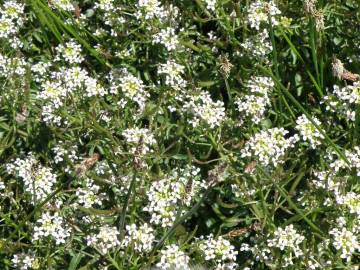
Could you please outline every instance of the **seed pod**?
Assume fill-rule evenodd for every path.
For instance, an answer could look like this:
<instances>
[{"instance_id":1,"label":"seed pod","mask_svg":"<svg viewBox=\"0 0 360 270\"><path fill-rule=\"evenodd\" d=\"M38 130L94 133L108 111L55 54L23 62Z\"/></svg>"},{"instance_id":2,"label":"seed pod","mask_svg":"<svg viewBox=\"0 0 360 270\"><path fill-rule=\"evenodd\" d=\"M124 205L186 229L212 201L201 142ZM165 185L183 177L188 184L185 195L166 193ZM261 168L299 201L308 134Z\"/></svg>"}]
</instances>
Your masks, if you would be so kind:
<instances>
[{"instance_id":1,"label":"seed pod","mask_svg":"<svg viewBox=\"0 0 360 270\"><path fill-rule=\"evenodd\" d=\"M304 9L305 13L309 15L313 15L316 10L316 0L305 0L304 3Z\"/></svg>"}]
</instances>

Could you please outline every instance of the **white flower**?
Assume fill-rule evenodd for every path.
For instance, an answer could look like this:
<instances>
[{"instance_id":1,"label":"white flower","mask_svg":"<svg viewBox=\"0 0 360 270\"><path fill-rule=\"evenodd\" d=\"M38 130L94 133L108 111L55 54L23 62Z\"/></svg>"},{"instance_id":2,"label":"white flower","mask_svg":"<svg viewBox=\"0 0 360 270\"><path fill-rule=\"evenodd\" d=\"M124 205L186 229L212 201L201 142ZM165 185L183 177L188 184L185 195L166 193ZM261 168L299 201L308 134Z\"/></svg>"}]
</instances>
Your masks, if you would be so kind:
<instances>
[{"instance_id":1,"label":"white flower","mask_svg":"<svg viewBox=\"0 0 360 270\"><path fill-rule=\"evenodd\" d=\"M182 88L186 86L186 82L181 76L184 72L185 67L176 63L176 62L172 60L168 60L166 64L161 64L158 71L159 74L165 74L166 76L166 85L168 85L174 87L178 87Z\"/></svg>"},{"instance_id":2,"label":"white flower","mask_svg":"<svg viewBox=\"0 0 360 270\"><path fill-rule=\"evenodd\" d=\"M34 81L42 83L46 78L45 74L46 75L51 65L51 63L47 62L40 62L42 61L35 63L31 65L31 72L32 70L34 77Z\"/></svg>"},{"instance_id":3,"label":"white flower","mask_svg":"<svg viewBox=\"0 0 360 270\"><path fill-rule=\"evenodd\" d=\"M179 206L190 206L191 203L195 195L205 186L204 182L200 179L199 169L194 167L187 167L184 169L175 169L168 177L152 182L149 191L147 192L148 204L143 210L148 212L151 214L151 218L150 222L157 225L161 225L163 227L170 227L173 223L179 210Z\"/></svg>"},{"instance_id":4,"label":"white flower","mask_svg":"<svg viewBox=\"0 0 360 270\"><path fill-rule=\"evenodd\" d=\"M0 38L4 38L2 39L13 48L16 49L21 48L23 45L17 35L19 33L20 29L24 24L24 5L11 0L7 0L2 4L0 11Z\"/></svg>"},{"instance_id":5,"label":"white flower","mask_svg":"<svg viewBox=\"0 0 360 270\"><path fill-rule=\"evenodd\" d=\"M132 246L136 252L141 253L145 253L151 251L152 248L155 240L154 231L149 225L145 223L141 226L137 228L136 224L127 225L126 228L127 235L125 237L122 243L123 246L127 247Z\"/></svg>"},{"instance_id":6,"label":"white flower","mask_svg":"<svg viewBox=\"0 0 360 270\"><path fill-rule=\"evenodd\" d=\"M76 191L77 201L79 204L87 208L90 208L97 204L101 206L102 204L102 198L105 197L105 194L98 194L100 187L92 182L94 181L90 179L85 179L83 187L79 187Z\"/></svg>"},{"instance_id":7,"label":"white flower","mask_svg":"<svg viewBox=\"0 0 360 270\"><path fill-rule=\"evenodd\" d=\"M123 77L120 79L121 83L121 88L123 92L127 97L131 99L136 98L136 95L140 92L144 91L144 85L142 81L138 78L134 76L131 74L127 74L127 75Z\"/></svg>"},{"instance_id":8,"label":"white flower","mask_svg":"<svg viewBox=\"0 0 360 270\"><path fill-rule=\"evenodd\" d=\"M101 10L109 12L115 9L114 6L114 0L101 0L95 3L95 7L101 9Z\"/></svg>"},{"instance_id":9,"label":"white flower","mask_svg":"<svg viewBox=\"0 0 360 270\"><path fill-rule=\"evenodd\" d=\"M245 95L240 97L235 100L235 104L237 105L237 108L240 113L240 119L242 120L245 118L252 119L250 120L257 124L264 118L264 115L269 104L267 99L263 97L252 95Z\"/></svg>"},{"instance_id":10,"label":"white flower","mask_svg":"<svg viewBox=\"0 0 360 270\"><path fill-rule=\"evenodd\" d=\"M107 93L107 91L100 85L96 79L92 78L87 78L87 80L85 80L85 88L86 94L88 97L97 96L105 96Z\"/></svg>"},{"instance_id":11,"label":"white flower","mask_svg":"<svg viewBox=\"0 0 360 270\"><path fill-rule=\"evenodd\" d=\"M276 247L283 251L284 250L286 249L291 251L294 253L295 257L300 257L303 253L299 246L303 241L304 241L305 237L297 233L292 224L287 226L283 229L281 228L277 228L273 235L273 238L268 240L268 246L271 247Z\"/></svg>"},{"instance_id":12,"label":"white flower","mask_svg":"<svg viewBox=\"0 0 360 270\"><path fill-rule=\"evenodd\" d=\"M169 27L165 29L160 29L162 30L158 33L154 35L153 39L153 43L159 43L165 46L169 52L170 51L175 50L179 44L178 37L175 33L175 29Z\"/></svg>"},{"instance_id":13,"label":"white flower","mask_svg":"<svg viewBox=\"0 0 360 270\"><path fill-rule=\"evenodd\" d=\"M272 45L269 39L269 34L267 29L263 29L262 32L259 33L246 39L241 45L241 46L245 51L249 57L262 60L266 60L265 58L272 50Z\"/></svg>"},{"instance_id":14,"label":"white flower","mask_svg":"<svg viewBox=\"0 0 360 270\"><path fill-rule=\"evenodd\" d=\"M338 204L344 205L348 207L350 211L350 213L358 215L359 218L360 216L360 194L356 194L355 192L349 192L344 195L336 194L336 200Z\"/></svg>"},{"instance_id":15,"label":"white flower","mask_svg":"<svg viewBox=\"0 0 360 270\"><path fill-rule=\"evenodd\" d=\"M60 108L63 104L63 100L66 96L68 92L68 89L63 87L61 83L57 81L46 81L41 85L42 91L38 94L37 98L44 100L49 100L55 108Z\"/></svg>"},{"instance_id":16,"label":"white flower","mask_svg":"<svg viewBox=\"0 0 360 270\"><path fill-rule=\"evenodd\" d=\"M111 227L107 225L105 225L101 227L99 233L95 234L93 234L87 237L87 244L96 248L99 249L102 254L107 254L108 252L114 248L118 247L120 245L120 241L118 239L119 233L116 227Z\"/></svg>"},{"instance_id":17,"label":"white flower","mask_svg":"<svg viewBox=\"0 0 360 270\"><path fill-rule=\"evenodd\" d=\"M247 142L245 146L241 151L241 157L250 157L258 159L265 167L271 165L275 167L283 162L282 158L283 158L286 152L289 148L294 147L294 142L298 141L298 137L294 136L289 138L284 138L289 132L281 128L274 128L263 131L256 134Z\"/></svg>"},{"instance_id":18,"label":"white flower","mask_svg":"<svg viewBox=\"0 0 360 270\"><path fill-rule=\"evenodd\" d=\"M206 4L207 9L209 9L209 10L214 12L216 9L217 0L204 0Z\"/></svg>"},{"instance_id":19,"label":"white flower","mask_svg":"<svg viewBox=\"0 0 360 270\"><path fill-rule=\"evenodd\" d=\"M68 11L70 12L75 10L74 5L71 3L74 1L70 0L53 0L50 2L53 6L53 7L64 10L64 11Z\"/></svg>"},{"instance_id":20,"label":"white flower","mask_svg":"<svg viewBox=\"0 0 360 270\"><path fill-rule=\"evenodd\" d=\"M104 161L99 161L95 164L94 171L95 171L97 175L101 175L110 174L112 173L111 169L107 161L103 160ZM113 165L116 169L116 164L112 164Z\"/></svg>"},{"instance_id":21,"label":"white flower","mask_svg":"<svg viewBox=\"0 0 360 270\"><path fill-rule=\"evenodd\" d=\"M227 240L220 236L220 237L215 238L212 234L207 236L207 238L201 237L199 240L199 248L202 252L206 261L213 261L217 267L214 269L225 269L229 270L232 269L236 269L237 264L236 263L236 257L238 253L233 245Z\"/></svg>"},{"instance_id":22,"label":"white flower","mask_svg":"<svg viewBox=\"0 0 360 270\"><path fill-rule=\"evenodd\" d=\"M310 143L310 147L314 149L319 145L321 144L321 140L325 138L324 137L322 133L318 130L312 122L311 122L304 114L297 118L296 123L296 128L300 133L300 135L304 141L308 141ZM317 118L313 117L313 121L319 126L321 126L321 123Z\"/></svg>"},{"instance_id":23,"label":"white flower","mask_svg":"<svg viewBox=\"0 0 360 270\"><path fill-rule=\"evenodd\" d=\"M149 96L149 93L145 91L145 86L142 80L136 77L130 73L125 69L120 71L120 76L116 74L110 74L110 77L109 77L111 85L110 88L110 93L115 94L119 93L119 92L123 94L126 98L131 100L139 105L141 112L145 108L145 104L146 100Z\"/></svg>"},{"instance_id":24,"label":"white flower","mask_svg":"<svg viewBox=\"0 0 360 270\"><path fill-rule=\"evenodd\" d=\"M141 18L144 13L145 20L146 19L151 19L155 17L161 18L164 17L164 10L161 6L161 2L157 0L139 0L137 4L138 8L140 9L138 13L136 14L138 18Z\"/></svg>"},{"instance_id":25,"label":"white flower","mask_svg":"<svg viewBox=\"0 0 360 270\"><path fill-rule=\"evenodd\" d=\"M269 77L258 76L254 76L247 82L246 86L249 90L252 93L256 94L260 94L265 97L267 97L270 92L272 92L273 87L274 89L274 84L273 80Z\"/></svg>"},{"instance_id":26,"label":"white flower","mask_svg":"<svg viewBox=\"0 0 360 270\"><path fill-rule=\"evenodd\" d=\"M317 188L328 189L326 190L332 191L335 193L337 193L341 185L340 184L346 180L346 177L336 177L336 173L335 173L331 170L326 170L324 171L315 171L314 173L315 179L312 180L312 182L315 186Z\"/></svg>"},{"instance_id":27,"label":"white flower","mask_svg":"<svg viewBox=\"0 0 360 270\"><path fill-rule=\"evenodd\" d=\"M272 91L274 84L271 78L258 76L260 77L252 77L252 79L247 82L246 86L250 93L243 95L236 99L235 103L239 112L241 113L240 118L242 121L246 118L250 119L255 123L259 123L263 119L266 109L270 104L270 100L269 95Z\"/></svg>"},{"instance_id":28,"label":"white flower","mask_svg":"<svg viewBox=\"0 0 360 270\"><path fill-rule=\"evenodd\" d=\"M65 104L70 107L76 107L79 102L87 97L98 96L103 96L107 94L107 92L100 84L97 80L89 76L87 71L77 66L72 66L68 68L61 67L59 71L51 72L49 76L41 79L41 87L42 91L36 96L42 103L42 117L44 122L51 124L61 125L61 123L66 123L66 118L60 116L61 110ZM71 99L71 102L66 102ZM36 76L39 77L40 73Z\"/></svg>"},{"instance_id":29,"label":"white flower","mask_svg":"<svg viewBox=\"0 0 360 270\"><path fill-rule=\"evenodd\" d=\"M215 102L212 100L210 94L204 91L197 95L188 96L188 101L184 104L183 109L184 111L189 112L193 114L193 119L190 120L190 123L195 127L199 126L203 122L211 128L219 127L225 119L225 112L224 103L219 100Z\"/></svg>"},{"instance_id":30,"label":"white flower","mask_svg":"<svg viewBox=\"0 0 360 270\"><path fill-rule=\"evenodd\" d=\"M63 68L59 71L61 72L51 73L52 78L58 80L56 81L62 82L67 90L68 93L71 93L82 87L86 81L90 79L88 72L80 67L74 66L75 67Z\"/></svg>"},{"instance_id":31,"label":"white flower","mask_svg":"<svg viewBox=\"0 0 360 270\"><path fill-rule=\"evenodd\" d=\"M140 153L136 153L139 154L144 155L151 151L149 147L157 143L152 133L149 129L134 127L136 128L131 128L124 130L122 134L125 138L126 142L131 145L130 151L133 155L134 154L138 151Z\"/></svg>"},{"instance_id":32,"label":"white flower","mask_svg":"<svg viewBox=\"0 0 360 270\"><path fill-rule=\"evenodd\" d=\"M160 262L157 263L156 266L164 270L190 270L190 266L189 265L190 259L184 252L180 250L179 246L178 246L174 244L167 246L162 250L161 251L161 255Z\"/></svg>"},{"instance_id":33,"label":"white flower","mask_svg":"<svg viewBox=\"0 0 360 270\"><path fill-rule=\"evenodd\" d=\"M67 239L70 235L70 230L66 224L65 224L63 219L58 213L54 213L52 216L49 212L44 212L39 220L36 222L38 225L34 227L33 240L34 241L44 238L49 236L54 239L57 245L65 243L66 237Z\"/></svg>"},{"instance_id":34,"label":"white flower","mask_svg":"<svg viewBox=\"0 0 360 270\"><path fill-rule=\"evenodd\" d=\"M78 151L78 147L76 145L72 145L68 146L62 141L59 141L57 145L56 146L52 148L52 152L55 154L54 159L54 163L57 164L58 164L64 161L64 158L68 159L70 162L74 164L76 161L80 159L77 152Z\"/></svg>"},{"instance_id":35,"label":"white flower","mask_svg":"<svg viewBox=\"0 0 360 270\"><path fill-rule=\"evenodd\" d=\"M32 203L36 203L40 201L45 200L49 194L53 191L53 188L56 182L56 175L52 173L52 171L50 168L42 166L35 158L32 153L29 153L26 159L22 159L18 158L12 163L7 165L7 169L8 173L13 174L22 179L24 183L24 188L27 193L31 194L32 198Z\"/></svg>"},{"instance_id":36,"label":"white flower","mask_svg":"<svg viewBox=\"0 0 360 270\"><path fill-rule=\"evenodd\" d=\"M357 239L358 236L356 235L351 231L350 231L343 227L342 229L334 228L328 232L333 236L334 240L333 241L333 245L336 249L341 251L341 258L350 261L353 254L360 251L360 245Z\"/></svg>"},{"instance_id":37,"label":"white flower","mask_svg":"<svg viewBox=\"0 0 360 270\"><path fill-rule=\"evenodd\" d=\"M259 0L250 4L250 6L248 10L248 24L249 22L251 28L255 28L256 30L260 30L261 23L267 23L270 15L271 21L272 25L277 25L278 23L276 16L282 13L279 9L278 9L273 1L267 2L261 1L263 0Z\"/></svg>"},{"instance_id":38,"label":"white flower","mask_svg":"<svg viewBox=\"0 0 360 270\"><path fill-rule=\"evenodd\" d=\"M11 58L4 55L0 54L0 76L8 77L13 75L24 76L26 72L26 66L27 64L24 58L18 57L13 57Z\"/></svg>"},{"instance_id":39,"label":"white flower","mask_svg":"<svg viewBox=\"0 0 360 270\"><path fill-rule=\"evenodd\" d=\"M5 1L1 9L1 15L2 15L6 18L13 20L16 20L18 24L19 23L18 19L22 20L21 15L25 14L24 13L24 4L17 3L16 1L8 0L6 1Z\"/></svg>"},{"instance_id":40,"label":"white flower","mask_svg":"<svg viewBox=\"0 0 360 270\"><path fill-rule=\"evenodd\" d=\"M337 153L329 153L327 157L329 164L329 165L334 171L335 172L339 172L340 170L347 169L356 169L357 175L358 176L360 176L360 147L356 146L349 150L345 150L345 155L348 162L346 162L343 158L339 157ZM335 155L338 158L334 158Z\"/></svg>"},{"instance_id":41,"label":"white flower","mask_svg":"<svg viewBox=\"0 0 360 270\"><path fill-rule=\"evenodd\" d=\"M355 121L356 111L356 107L360 102L360 83L354 81L353 85L348 85L342 88L336 85L333 86L334 89L333 94L324 97L322 103L327 103L326 109L330 111L334 111L345 116L349 121Z\"/></svg>"},{"instance_id":42,"label":"white flower","mask_svg":"<svg viewBox=\"0 0 360 270\"><path fill-rule=\"evenodd\" d=\"M60 44L56 47L57 54L54 60L57 61L61 59L63 59L70 64L81 63L84 59L81 54L81 46L73 41L72 39L68 42L64 44L66 45Z\"/></svg>"},{"instance_id":43,"label":"white flower","mask_svg":"<svg viewBox=\"0 0 360 270\"><path fill-rule=\"evenodd\" d=\"M56 115L54 107L51 105L46 105L42 107L42 120L47 124L52 124L60 126L62 122L62 117L57 115Z\"/></svg>"},{"instance_id":44,"label":"white flower","mask_svg":"<svg viewBox=\"0 0 360 270\"><path fill-rule=\"evenodd\" d=\"M14 23L11 19L5 17L1 17L0 20L0 38L6 38L13 34L15 34L17 31L16 25Z\"/></svg>"},{"instance_id":45,"label":"white flower","mask_svg":"<svg viewBox=\"0 0 360 270\"><path fill-rule=\"evenodd\" d=\"M354 82L353 85L348 85L342 88L336 85L334 85L334 95L338 97L341 100L346 101L349 103L360 104L360 83Z\"/></svg>"},{"instance_id":46,"label":"white flower","mask_svg":"<svg viewBox=\"0 0 360 270\"><path fill-rule=\"evenodd\" d=\"M34 255L25 253L19 253L14 255L11 261L12 261L13 267L20 270L37 269L36 267L38 263L37 259Z\"/></svg>"}]
</instances>

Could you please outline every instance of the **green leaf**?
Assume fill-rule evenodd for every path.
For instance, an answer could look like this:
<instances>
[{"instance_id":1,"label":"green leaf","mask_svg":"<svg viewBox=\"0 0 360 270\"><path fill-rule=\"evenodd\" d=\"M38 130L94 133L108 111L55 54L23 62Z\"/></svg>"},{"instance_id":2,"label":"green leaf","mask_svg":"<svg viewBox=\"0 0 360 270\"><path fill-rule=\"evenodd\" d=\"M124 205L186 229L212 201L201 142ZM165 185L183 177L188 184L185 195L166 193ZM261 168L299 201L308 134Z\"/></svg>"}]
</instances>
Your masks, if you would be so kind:
<instances>
[{"instance_id":1,"label":"green leaf","mask_svg":"<svg viewBox=\"0 0 360 270\"><path fill-rule=\"evenodd\" d=\"M70 262L68 270L76 270L81 260L84 255L80 253L79 253L72 257L72 258Z\"/></svg>"}]
</instances>

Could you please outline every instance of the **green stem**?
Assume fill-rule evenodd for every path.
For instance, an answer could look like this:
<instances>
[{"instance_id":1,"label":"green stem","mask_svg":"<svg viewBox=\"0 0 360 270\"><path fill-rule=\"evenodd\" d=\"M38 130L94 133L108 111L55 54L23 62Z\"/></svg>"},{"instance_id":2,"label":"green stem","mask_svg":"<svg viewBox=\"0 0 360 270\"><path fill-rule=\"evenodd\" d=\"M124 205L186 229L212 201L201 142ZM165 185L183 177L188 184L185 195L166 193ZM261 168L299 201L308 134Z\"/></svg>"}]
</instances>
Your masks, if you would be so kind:
<instances>
[{"instance_id":1,"label":"green stem","mask_svg":"<svg viewBox=\"0 0 360 270\"><path fill-rule=\"evenodd\" d=\"M126 214L129 203L131 196L132 193L135 188L136 179L137 175L137 170L135 169L133 173L133 177L131 182L126 196L124 205L122 211L119 223L120 238L122 239L123 238L125 234L124 235L123 229L125 224Z\"/></svg>"}]
</instances>

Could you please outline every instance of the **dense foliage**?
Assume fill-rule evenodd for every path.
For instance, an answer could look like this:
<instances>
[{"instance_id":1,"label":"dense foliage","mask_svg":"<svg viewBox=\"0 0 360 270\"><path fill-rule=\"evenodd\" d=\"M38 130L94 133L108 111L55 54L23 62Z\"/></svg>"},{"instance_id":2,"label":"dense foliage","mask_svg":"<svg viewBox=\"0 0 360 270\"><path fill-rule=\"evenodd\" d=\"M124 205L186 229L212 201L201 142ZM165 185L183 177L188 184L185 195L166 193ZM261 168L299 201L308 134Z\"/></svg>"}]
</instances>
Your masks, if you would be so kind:
<instances>
[{"instance_id":1,"label":"dense foliage","mask_svg":"<svg viewBox=\"0 0 360 270\"><path fill-rule=\"evenodd\" d=\"M359 269L360 229L360 4L358 0L245 0L22 0L0 1L0 29L0 269L66 269L70 270L111 269Z\"/></svg>"}]
</instances>

